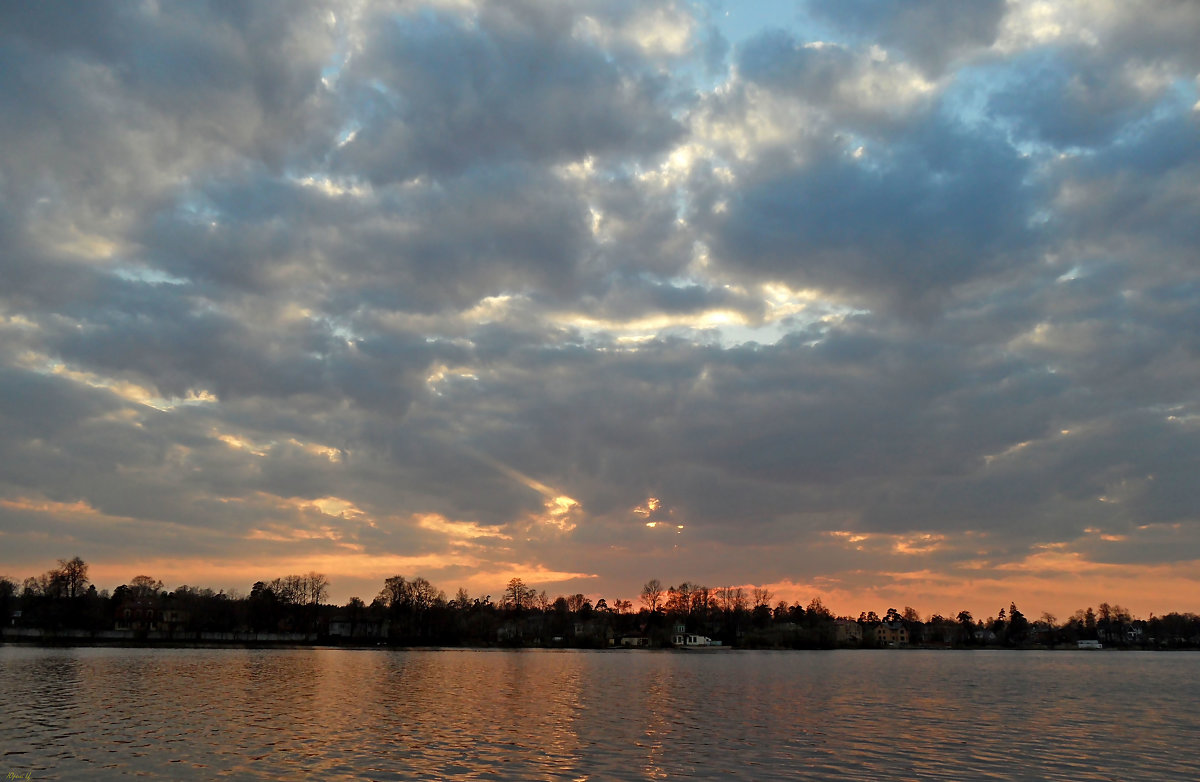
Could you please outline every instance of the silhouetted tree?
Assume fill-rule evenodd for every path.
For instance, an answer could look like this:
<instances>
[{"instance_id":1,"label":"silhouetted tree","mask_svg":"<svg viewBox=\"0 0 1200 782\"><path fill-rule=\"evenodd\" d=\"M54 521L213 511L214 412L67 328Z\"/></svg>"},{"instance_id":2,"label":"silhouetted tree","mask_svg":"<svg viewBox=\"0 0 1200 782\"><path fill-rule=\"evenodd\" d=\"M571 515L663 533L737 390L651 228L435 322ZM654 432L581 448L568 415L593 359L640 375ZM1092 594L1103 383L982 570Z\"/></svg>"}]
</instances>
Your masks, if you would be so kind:
<instances>
[{"instance_id":1,"label":"silhouetted tree","mask_svg":"<svg viewBox=\"0 0 1200 782\"><path fill-rule=\"evenodd\" d=\"M727 586L717 589L716 595L718 606L723 613L728 614L734 613L745 610L747 606L747 601L743 587L731 587Z\"/></svg>"},{"instance_id":2,"label":"silhouetted tree","mask_svg":"<svg viewBox=\"0 0 1200 782\"><path fill-rule=\"evenodd\" d=\"M382 588L375 599L386 608L403 605L408 599L409 589L407 581L402 575L386 578Z\"/></svg>"},{"instance_id":3,"label":"silhouetted tree","mask_svg":"<svg viewBox=\"0 0 1200 782\"><path fill-rule=\"evenodd\" d=\"M643 586L640 596L641 601L648 611L654 613L658 611L662 603L663 593L661 582L657 579L652 579Z\"/></svg>"},{"instance_id":4,"label":"silhouetted tree","mask_svg":"<svg viewBox=\"0 0 1200 782\"><path fill-rule=\"evenodd\" d=\"M471 602L468 591L464 587L459 587L452 602L455 608L461 610L469 609Z\"/></svg>"},{"instance_id":5,"label":"silhouetted tree","mask_svg":"<svg viewBox=\"0 0 1200 782\"><path fill-rule=\"evenodd\" d=\"M969 611L963 610L958 613L956 617L960 630L960 643L967 645L973 644L975 639L974 635L975 627L973 616Z\"/></svg>"},{"instance_id":6,"label":"silhouetted tree","mask_svg":"<svg viewBox=\"0 0 1200 782\"><path fill-rule=\"evenodd\" d=\"M1017 608L1014 603L1010 603L1007 633L1007 642L1011 644L1020 644L1025 641L1029 630L1029 623L1025 617Z\"/></svg>"},{"instance_id":7,"label":"silhouetted tree","mask_svg":"<svg viewBox=\"0 0 1200 782\"><path fill-rule=\"evenodd\" d=\"M526 586L522 579L515 577L508 582L502 601L505 607L518 611L531 608L533 604L534 590Z\"/></svg>"},{"instance_id":8,"label":"silhouetted tree","mask_svg":"<svg viewBox=\"0 0 1200 782\"><path fill-rule=\"evenodd\" d=\"M69 599L74 599L83 595L88 583L88 566L78 555L69 560L58 560L59 568L55 573L57 578L60 578L65 592L64 596Z\"/></svg>"},{"instance_id":9,"label":"silhouetted tree","mask_svg":"<svg viewBox=\"0 0 1200 782\"><path fill-rule=\"evenodd\" d=\"M812 622L827 621L833 619L833 615L823 604L822 599L818 596L811 599L806 609L805 613L806 619Z\"/></svg>"},{"instance_id":10,"label":"silhouetted tree","mask_svg":"<svg viewBox=\"0 0 1200 782\"><path fill-rule=\"evenodd\" d=\"M753 605L755 609L769 606L770 602L773 597L772 593L768 589L764 588L755 587L752 592Z\"/></svg>"},{"instance_id":11,"label":"silhouetted tree","mask_svg":"<svg viewBox=\"0 0 1200 782\"><path fill-rule=\"evenodd\" d=\"M308 604L315 606L323 602L328 597L329 580L324 574L313 572L309 572L305 577L304 583L306 596Z\"/></svg>"},{"instance_id":12,"label":"silhouetted tree","mask_svg":"<svg viewBox=\"0 0 1200 782\"><path fill-rule=\"evenodd\" d=\"M135 576L130 582L129 587L131 591L131 596L136 599L146 599L156 597L160 594L163 588L163 582L150 576L144 575Z\"/></svg>"}]
</instances>

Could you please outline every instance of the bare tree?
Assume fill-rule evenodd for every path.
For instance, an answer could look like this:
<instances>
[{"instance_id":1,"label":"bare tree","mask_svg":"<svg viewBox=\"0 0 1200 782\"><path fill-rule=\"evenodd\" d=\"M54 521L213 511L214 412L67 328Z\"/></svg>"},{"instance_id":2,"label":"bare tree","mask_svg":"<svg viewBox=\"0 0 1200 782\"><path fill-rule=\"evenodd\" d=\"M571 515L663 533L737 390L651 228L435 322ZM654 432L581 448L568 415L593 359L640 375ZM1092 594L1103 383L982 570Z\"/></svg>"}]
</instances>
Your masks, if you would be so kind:
<instances>
[{"instance_id":1,"label":"bare tree","mask_svg":"<svg viewBox=\"0 0 1200 782\"><path fill-rule=\"evenodd\" d=\"M70 560L58 560L60 568L56 573L61 579L66 597L71 598L82 596L89 582L88 577L88 566L78 555Z\"/></svg>"},{"instance_id":2,"label":"bare tree","mask_svg":"<svg viewBox=\"0 0 1200 782\"><path fill-rule=\"evenodd\" d=\"M308 577L299 575L288 575L281 578L274 579L268 586L280 602L292 605L300 605L310 603L310 593L308 581Z\"/></svg>"},{"instance_id":3,"label":"bare tree","mask_svg":"<svg viewBox=\"0 0 1200 782\"><path fill-rule=\"evenodd\" d=\"M714 600L712 590L705 586L693 586L690 609L691 613L699 615L706 615Z\"/></svg>"},{"instance_id":4,"label":"bare tree","mask_svg":"<svg viewBox=\"0 0 1200 782\"><path fill-rule=\"evenodd\" d=\"M409 585L412 604L417 611L425 611L440 603L445 603L444 593L437 589L433 584L423 577L417 577Z\"/></svg>"},{"instance_id":5,"label":"bare tree","mask_svg":"<svg viewBox=\"0 0 1200 782\"><path fill-rule=\"evenodd\" d=\"M752 591L753 601L754 608L769 606L770 602L774 595L766 588L755 587Z\"/></svg>"},{"instance_id":6,"label":"bare tree","mask_svg":"<svg viewBox=\"0 0 1200 782\"><path fill-rule=\"evenodd\" d=\"M678 586L669 588L667 595L666 607L667 611L680 614L686 614L690 612L692 605L692 596L697 588L695 585L685 581Z\"/></svg>"},{"instance_id":7,"label":"bare tree","mask_svg":"<svg viewBox=\"0 0 1200 782\"><path fill-rule=\"evenodd\" d=\"M23 592L31 595L58 598L64 595L64 584L59 571L52 570L36 577L27 577L23 582Z\"/></svg>"},{"instance_id":8,"label":"bare tree","mask_svg":"<svg viewBox=\"0 0 1200 782\"><path fill-rule=\"evenodd\" d=\"M506 606L517 609L529 608L532 604L533 589L526 587L524 581L518 577L513 577L509 582L504 593L503 602Z\"/></svg>"},{"instance_id":9,"label":"bare tree","mask_svg":"<svg viewBox=\"0 0 1200 782\"><path fill-rule=\"evenodd\" d=\"M645 584L642 589L640 598L642 603L650 612L657 612L662 602L663 592L661 582L657 579L652 579Z\"/></svg>"},{"instance_id":10,"label":"bare tree","mask_svg":"<svg viewBox=\"0 0 1200 782\"><path fill-rule=\"evenodd\" d=\"M304 578L307 602L312 605L318 605L328 597L329 579L323 574L314 572L310 572Z\"/></svg>"}]
</instances>

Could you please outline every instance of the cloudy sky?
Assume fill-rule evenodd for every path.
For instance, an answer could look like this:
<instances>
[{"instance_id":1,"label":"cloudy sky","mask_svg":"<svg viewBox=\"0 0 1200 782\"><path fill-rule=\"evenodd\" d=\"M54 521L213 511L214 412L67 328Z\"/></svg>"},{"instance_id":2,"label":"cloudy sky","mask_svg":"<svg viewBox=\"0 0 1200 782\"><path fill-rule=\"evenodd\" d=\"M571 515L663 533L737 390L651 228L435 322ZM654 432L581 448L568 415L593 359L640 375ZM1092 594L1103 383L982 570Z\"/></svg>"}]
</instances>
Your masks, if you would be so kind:
<instances>
[{"instance_id":1,"label":"cloudy sky","mask_svg":"<svg viewBox=\"0 0 1200 782\"><path fill-rule=\"evenodd\" d=\"M1141 615L1200 607L1200 3L1165 0L693 2L685 0L405 0L398 2L6 2L0 27L0 573L19 579L79 554L101 588L147 573L167 582L248 591L251 582L314 569L330 575L334 600L373 596L388 575L424 576L445 590L497 595L514 575L549 593L635 598L645 580L768 587L784 600L821 598L835 610L995 611L1013 601L1033 616L1117 601Z\"/></svg>"}]
</instances>

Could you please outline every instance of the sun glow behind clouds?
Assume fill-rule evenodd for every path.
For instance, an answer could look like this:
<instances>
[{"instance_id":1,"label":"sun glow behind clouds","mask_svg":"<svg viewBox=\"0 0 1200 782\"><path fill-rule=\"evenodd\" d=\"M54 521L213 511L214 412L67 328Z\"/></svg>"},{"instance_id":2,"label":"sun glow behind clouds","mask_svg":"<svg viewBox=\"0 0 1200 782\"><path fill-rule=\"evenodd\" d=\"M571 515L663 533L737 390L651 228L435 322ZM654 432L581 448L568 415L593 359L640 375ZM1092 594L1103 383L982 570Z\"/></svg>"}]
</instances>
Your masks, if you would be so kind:
<instances>
[{"instance_id":1,"label":"sun glow behind clouds","mask_svg":"<svg viewBox=\"0 0 1200 782\"><path fill-rule=\"evenodd\" d=\"M813 289L796 289L779 282L765 283L752 288L715 283L702 277L691 277L674 283L682 289L695 286L735 297L738 305L713 307L687 312L658 312L622 318L571 312L550 313L546 317L558 328L575 330L592 339L601 340L611 338L626 347L636 348L638 343L668 337L683 337L707 344L715 334L723 346L730 347L750 343L772 345L793 331L814 326L825 327L838 323L848 316L866 312L848 306Z\"/></svg>"},{"instance_id":2,"label":"sun glow behind clouds","mask_svg":"<svg viewBox=\"0 0 1200 782\"><path fill-rule=\"evenodd\" d=\"M569 497L561 495L545 500L545 513L538 519L543 523L550 526L564 533L573 531L577 525L574 519L581 506L578 502Z\"/></svg>"},{"instance_id":3,"label":"sun glow behind clouds","mask_svg":"<svg viewBox=\"0 0 1200 782\"><path fill-rule=\"evenodd\" d=\"M494 538L504 540L512 540L512 536L474 522L458 521L452 521L439 514L422 514L417 517L419 527L444 535L457 543L486 538Z\"/></svg>"},{"instance_id":4,"label":"sun glow behind clouds","mask_svg":"<svg viewBox=\"0 0 1200 782\"><path fill-rule=\"evenodd\" d=\"M637 515L648 518L657 510L661 507L661 501L655 497L648 497L644 504L638 506L632 509L632 512Z\"/></svg>"},{"instance_id":5,"label":"sun glow behind clouds","mask_svg":"<svg viewBox=\"0 0 1200 782\"><path fill-rule=\"evenodd\" d=\"M105 390L124 400L161 411L168 411L180 406L209 405L219 401L215 395L204 389L190 389L185 397L163 397L147 386L123 378L108 376L73 366L43 354L28 351L19 355L14 364L39 374L60 377L90 388ZM26 327L21 321L17 320L14 325Z\"/></svg>"}]
</instances>

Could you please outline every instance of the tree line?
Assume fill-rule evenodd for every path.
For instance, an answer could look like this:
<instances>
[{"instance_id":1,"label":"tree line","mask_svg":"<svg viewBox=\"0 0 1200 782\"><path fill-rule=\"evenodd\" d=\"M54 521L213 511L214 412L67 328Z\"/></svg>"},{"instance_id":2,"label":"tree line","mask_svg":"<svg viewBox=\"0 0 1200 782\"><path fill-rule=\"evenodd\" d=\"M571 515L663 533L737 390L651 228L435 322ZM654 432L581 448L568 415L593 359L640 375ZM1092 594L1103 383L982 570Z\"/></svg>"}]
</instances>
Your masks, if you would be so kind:
<instances>
[{"instance_id":1,"label":"tree line","mask_svg":"<svg viewBox=\"0 0 1200 782\"><path fill-rule=\"evenodd\" d=\"M8 638L32 632L43 638L57 635L182 640L210 637L300 638L311 642L339 644L567 646L601 648L621 645L670 647L684 634L719 645L743 648L821 648L891 646L1007 647L1073 647L1080 641L1095 641L1111 648L1200 648L1200 615L1180 612L1140 619L1119 605L1106 603L1080 610L1062 621L1047 612L1032 620L1012 602L991 617L977 618L965 609L952 616L933 614L923 618L911 607L837 617L816 596L806 604L777 600L767 588L709 587L690 582L665 587L655 578L643 585L636 604L626 599L592 599L580 593L552 597L517 578L511 579L495 601L491 595L473 596L461 587L451 598L424 577L389 576L370 603L356 596L342 605L328 604L329 578L317 572L256 581L246 594L182 585L168 591L161 580L142 574L110 591L97 589L88 578L88 565L78 556L21 582L0 577L0 612Z\"/></svg>"}]
</instances>

